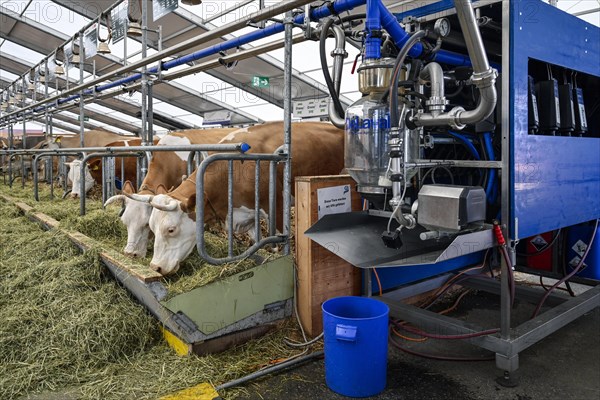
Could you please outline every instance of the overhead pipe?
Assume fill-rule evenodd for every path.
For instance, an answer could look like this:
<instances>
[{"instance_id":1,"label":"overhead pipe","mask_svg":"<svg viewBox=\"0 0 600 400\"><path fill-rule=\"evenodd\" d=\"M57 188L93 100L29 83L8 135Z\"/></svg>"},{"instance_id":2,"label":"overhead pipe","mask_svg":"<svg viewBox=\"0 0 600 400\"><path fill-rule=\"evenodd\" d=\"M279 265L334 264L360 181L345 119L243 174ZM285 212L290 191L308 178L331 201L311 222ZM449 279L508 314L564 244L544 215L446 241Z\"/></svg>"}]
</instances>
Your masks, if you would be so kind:
<instances>
[{"instance_id":1,"label":"overhead pipe","mask_svg":"<svg viewBox=\"0 0 600 400\"><path fill-rule=\"evenodd\" d=\"M72 94L83 90L83 95L90 95L137 81L141 78L141 74L137 73L125 78L107 84L96 86L108 78L126 73L146 65L223 35L245 27L246 21L269 18L289 9L310 3L310 0L291 0L283 4L278 4L267 8L238 21L233 22L202 34L149 56L145 59L132 63L112 71L102 76L68 90L62 95L71 94L68 98L63 98L59 95L44 99L37 103L5 115L1 120L29 109L33 108L35 112L41 111L46 107L39 107L44 104L55 102L60 105L79 98L80 94ZM261 30L246 34L188 55L164 62L157 66L148 69L148 73L153 74L185 64L265 38L284 31L284 23L275 23ZM382 27L391 35L396 45L406 42L409 36L400 25L391 12L378 0L373 0L378 2L381 22ZM338 0L332 4L324 5L311 10L311 20L316 20L344 12L365 4L368 0ZM470 65L469 58L463 55L441 50L433 56L433 60L457 66ZM417 44L411 50L410 55L415 57L423 54L423 45ZM304 14L299 14L294 19L294 24L301 25L304 21Z\"/></svg>"},{"instance_id":2,"label":"overhead pipe","mask_svg":"<svg viewBox=\"0 0 600 400\"><path fill-rule=\"evenodd\" d=\"M1 120L7 117L21 113L32 108L37 111L44 108L38 107L44 104L56 102L60 104L79 98L80 94L75 94L65 98L60 97L82 91L84 95L90 95L114 87L128 84L141 78L141 73L136 73L129 77L112 82L110 85L96 86L110 78L124 74L178 53L246 27L248 22L267 19L274 17L290 9L308 4L311 0L289 0L263 9L240 19L199 35L151 55L144 59L131 63L111 71L104 75L72 88L61 95L56 95L42 100L29 106L5 115ZM253 32L183 57L161 63L161 70L172 68L205 57L249 43L284 31L284 26L280 22L261 30ZM303 13L294 19L294 24L302 24L304 20ZM318 9L324 9L325 16L332 14L326 5ZM160 67L156 66L148 70L151 73L157 73ZM348 8L341 9L337 12L347 11L357 5L353 5ZM363 3L367 0L354 0L350 3Z\"/></svg>"},{"instance_id":3,"label":"overhead pipe","mask_svg":"<svg viewBox=\"0 0 600 400\"><path fill-rule=\"evenodd\" d=\"M473 68L473 74L471 79L480 92L479 103L475 109L467 111L461 107L455 107L448 112L442 113L433 109L430 113L420 113L410 118L411 122L420 127L448 125L456 129L463 129L466 125L481 121L489 116L495 108L497 100L497 94L495 86L497 71L490 67L472 6L471 0L455 0L455 6L460 25L464 36L468 52Z\"/></svg>"}]
</instances>

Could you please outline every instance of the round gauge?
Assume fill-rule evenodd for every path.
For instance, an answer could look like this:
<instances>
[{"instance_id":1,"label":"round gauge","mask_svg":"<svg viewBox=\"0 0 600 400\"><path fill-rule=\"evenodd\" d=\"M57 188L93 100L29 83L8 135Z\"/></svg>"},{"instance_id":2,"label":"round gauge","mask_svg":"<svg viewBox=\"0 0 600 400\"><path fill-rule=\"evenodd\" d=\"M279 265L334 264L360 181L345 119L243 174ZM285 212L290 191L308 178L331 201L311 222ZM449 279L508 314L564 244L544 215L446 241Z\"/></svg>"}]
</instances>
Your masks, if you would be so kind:
<instances>
[{"instance_id":1,"label":"round gauge","mask_svg":"<svg viewBox=\"0 0 600 400\"><path fill-rule=\"evenodd\" d=\"M434 25L434 30L438 35L442 37L446 37L449 35L451 28L450 21L446 18L441 18L436 21Z\"/></svg>"}]
</instances>

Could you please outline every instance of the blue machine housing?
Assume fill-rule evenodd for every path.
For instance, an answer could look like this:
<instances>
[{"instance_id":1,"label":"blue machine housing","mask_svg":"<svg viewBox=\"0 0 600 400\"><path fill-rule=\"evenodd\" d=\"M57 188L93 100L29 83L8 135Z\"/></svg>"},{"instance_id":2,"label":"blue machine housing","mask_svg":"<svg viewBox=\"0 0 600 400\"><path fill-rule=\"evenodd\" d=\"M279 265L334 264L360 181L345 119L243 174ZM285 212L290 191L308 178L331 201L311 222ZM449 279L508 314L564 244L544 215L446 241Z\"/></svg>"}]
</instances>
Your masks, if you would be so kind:
<instances>
[{"instance_id":1,"label":"blue machine housing","mask_svg":"<svg viewBox=\"0 0 600 400\"><path fill-rule=\"evenodd\" d=\"M575 137L528 135L528 63L531 58L600 77L600 29L539 0L510 1L510 92L509 124L511 137L510 160L510 237L515 240L600 218L600 132L590 132L590 137Z\"/></svg>"},{"instance_id":2,"label":"blue machine housing","mask_svg":"<svg viewBox=\"0 0 600 400\"><path fill-rule=\"evenodd\" d=\"M509 117L502 122L509 123L511 137L509 152L509 195L502 198L510 202L509 236L514 240L600 218L600 132L590 132L588 137L528 135L528 60L534 59L600 77L600 29L539 0L509 1L511 7L509 61ZM382 268L377 270L383 290L414 282L479 263L483 260L483 251L435 264L392 268ZM407 16L421 17L442 12L453 7L453 0L444 0L395 15L400 21ZM372 280L372 290L376 292L379 288L378 281Z\"/></svg>"}]
</instances>

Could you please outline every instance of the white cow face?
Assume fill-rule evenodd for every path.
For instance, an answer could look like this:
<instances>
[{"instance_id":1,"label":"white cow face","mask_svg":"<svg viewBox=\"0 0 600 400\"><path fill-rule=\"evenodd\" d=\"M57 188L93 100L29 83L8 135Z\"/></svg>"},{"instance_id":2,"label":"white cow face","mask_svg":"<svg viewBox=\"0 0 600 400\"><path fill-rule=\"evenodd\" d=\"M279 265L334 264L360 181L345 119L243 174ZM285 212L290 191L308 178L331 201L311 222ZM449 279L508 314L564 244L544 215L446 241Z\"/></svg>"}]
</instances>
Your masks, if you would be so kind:
<instances>
[{"instance_id":1,"label":"white cow face","mask_svg":"<svg viewBox=\"0 0 600 400\"><path fill-rule=\"evenodd\" d=\"M155 270L164 275L174 274L179 268L180 262L189 256L193 250L196 242L196 223L188 216L186 212L182 211L181 202L163 194L154 196L152 200L153 209L150 218L149 225L155 236L154 249L154 254L150 266Z\"/></svg>"},{"instance_id":2,"label":"white cow face","mask_svg":"<svg viewBox=\"0 0 600 400\"><path fill-rule=\"evenodd\" d=\"M127 243L123 251L125 255L136 258L137 257L141 258L146 257L148 240L150 233L149 222L152 210L152 207L149 202L153 196L149 195L140 195L135 193L135 189L130 181L126 181L123 188L123 194L113 196L106 201L105 207L113 203L120 202L122 209L120 216L121 220L127 229ZM159 190L164 189L161 184Z\"/></svg>"},{"instance_id":3,"label":"white cow face","mask_svg":"<svg viewBox=\"0 0 600 400\"><path fill-rule=\"evenodd\" d=\"M66 164L69 168L68 176L68 180L72 183L72 188L71 197L76 198L81 195L80 190L81 175L80 170L81 164L81 160L75 160L71 162ZM86 164L85 169L85 190L86 194L89 190L91 190L95 182Z\"/></svg>"},{"instance_id":4,"label":"white cow face","mask_svg":"<svg viewBox=\"0 0 600 400\"><path fill-rule=\"evenodd\" d=\"M125 198L124 211L120 218L127 229L127 243L124 249L124 254L128 256L141 258L146 257L148 241L150 233L149 221L152 211L152 206L145 202L133 200L129 198Z\"/></svg>"}]
</instances>

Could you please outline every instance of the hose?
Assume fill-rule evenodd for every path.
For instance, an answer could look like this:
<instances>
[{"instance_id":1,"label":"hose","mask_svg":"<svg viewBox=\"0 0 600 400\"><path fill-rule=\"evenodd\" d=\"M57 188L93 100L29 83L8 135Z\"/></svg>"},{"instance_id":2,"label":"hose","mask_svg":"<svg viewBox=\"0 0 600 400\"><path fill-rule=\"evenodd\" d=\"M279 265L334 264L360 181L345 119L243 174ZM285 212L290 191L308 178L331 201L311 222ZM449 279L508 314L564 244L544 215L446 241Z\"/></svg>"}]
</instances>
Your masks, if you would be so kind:
<instances>
[{"instance_id":1,"label":"hose","mask_svg":"<svg viewBox=\"0 0 600 400\"><path fill-rule=\"evenodd\" d=\"M526 257L534 257L539 255L545 252L551 248L556 242L561 232L561 229L558 229L553 239L547 245L533 253L518 253L519 256Z\"/></svg>"},{"instance_id":2,"label":"hose","mask_svg":"<svg viewBox=\"0 0 600 400\"><path fill-rule=\"evenodd\" d=\"M396 129L399 125L398 104L398 81L400 74L400 70L409 51L418 41L426 36L426 31L420 30L413 34L407 41L401 49L396 59L390 84L389 91L391 127Z\"/></svg>"},{"instance_id":3,"label":"hose","mask_svg":"<svg viewBox=\"0 0 600 400\"><path fill-rule=\"evenodd\" d=\"M447 133L447 134L460 141L469 151L473 157L477 160L482 160L478 151L471 141L469 140L463 135L453 131L448 130L444 132Z\"/></svg>"},{"instance_id":4,"label":"hose","mask_svg":"<svg viewBox=\"0 0 600 400\"><path fill-rule=\"evenodd\" d=\"M506 241L498 221L497 220L493 222L493 233L496 239L498 245L505 261L507 268L507 277L509 289L510 301L510 305L512 309L514 303L516 287L512 261L509 254L508 254Z\"/></svg>"},{"instance_id":5,"label":"hose","mask_svg":"<svg viewBox=\"0 0 600 400\"><path fill-rule=\"evenodd\" d=\"M259 378L268 374L292 367L299 364L316 358L322 357L325 353L322 351L317 351L310 354L287 361L282 362L273 366L250 374L235 380L230 381L216 387L215 390L219 391L238 386L252 380Z\"/></svg>"},{"instance_id":6,"label":"hose","mask_svg":"<svg viewBox=\"0 0 600 400\"><path fill-rule=\"evenodd\" d=\"M588 254L592 247L598 228L600 220L597 218L594 228L588 245L585 251L576 267L568 274L558 281L551 287L548 290L544 295L538 304L531 318L535 318L539 313L544 303L554 289L564 282L567 281L576 274L577 274L583 265Z\"/></svg>"},{"instance_id":7,"label":"hose","mask_svg":"<svg viewBox=\"0 0 600 400\"><path fill-rule=\"evenodd\" d=\"M495 360L495 356L491 356L483 358L456 357L436 355L424 353L419 352L405 348L399 345L391 336L389 340L393 346L399 350L407 353L413 355L424 358L441 361L455 361L468 362L487 361L491 361Z\"/></svg>"},{"instance_id":8,"label":"hose","mask_svg":"<svg viewBox=\"0 0 600 400\"><path fill-rule=\"evenodd\" d=\"M448 340L460 340L483 336L494 334L500 331L500 329L496 328L482 331L463 334L451 335L445 335L437 334L426 332L414 327L412 327L409 325L404 325L400 324L395 321L391 322L397 327L395 328L401 329L414 334L433 339Z\"/></svg>"},{"instance_id":9,"label":"hose","mask_svg":"<svg viewBox=\"0 0 600 400\"><path fill-rule=\"evenodd\" d=\"M340 118L344 118L345 114L337 92L330 74L329 69L327 63L326 50L325 46L327 37L329 33L329 30L335 21L332 19L328 19L325 23L322 29L320 36L320 56L321 66L326 84L331 95L334 106L336 112Z\"/></svg>"},{"instance_id":10,"label":"hose","mask_svg":"<svg viewBox=\"0 0 600 400\"><path fill-rule=\"evenodd\" d=\"M496 176L497 172L494 168L490 170L489 178L487 182L486 191L488 203L492 204L496 197L497 192L496 183ZM493 147L492 142L491 133L486 131L483 135L483 141L486 152L490 161L495 161L495 156Z\"/></svg>"}]
</instances>

